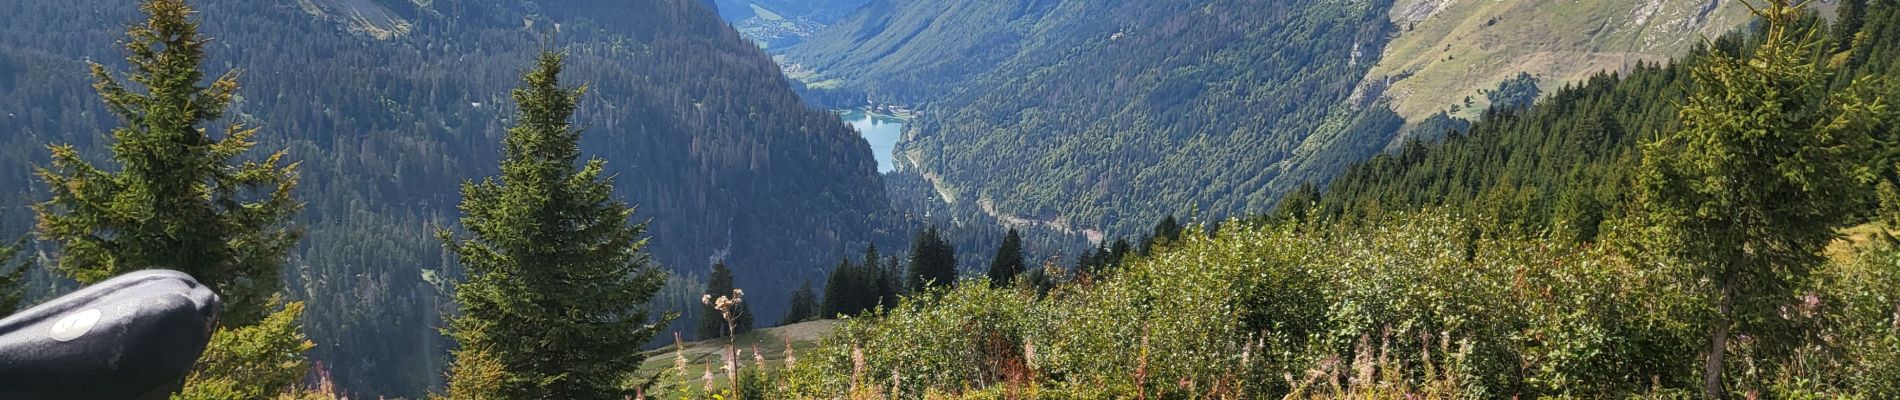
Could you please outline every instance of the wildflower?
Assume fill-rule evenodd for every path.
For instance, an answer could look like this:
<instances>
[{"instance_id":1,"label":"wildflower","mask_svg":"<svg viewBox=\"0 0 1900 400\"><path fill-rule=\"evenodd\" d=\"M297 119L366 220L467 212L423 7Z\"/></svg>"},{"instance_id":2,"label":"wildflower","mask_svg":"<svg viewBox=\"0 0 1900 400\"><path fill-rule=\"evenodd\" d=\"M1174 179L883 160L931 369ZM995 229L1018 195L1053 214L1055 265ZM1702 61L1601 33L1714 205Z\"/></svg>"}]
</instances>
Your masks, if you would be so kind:
<instances>
[{"instance_id":1,"label":"wildflower","mask_svg":"<svg viewBox=\"0 0 1900 400\"><path fill-rule=\"evenodd\" d=\"M866 367L866 363L862 347L855 344L854 343L852 351L853 373L854 377L860 376Z\"/></svg>"},{"instance_id":2,"label":"wildflower","mask_svg":"<svg viewBox=\"0 0 1900 400\"><path fill-rule=\"evenodd\" d=\"M713 298L710 294L702 295L702 303L709 305L713 304Z\"/></svg>"},{"instance_id":3,"label":"wildflower","mask_svg":"<svg viewBox=\"0 0 1900 400\"><path fill-rule=\"evenodd\" d=\"M683 379L687 376L687 359L684 353L684 348L683 341L679 332L674 332L676 344L676 354L675 367L679 377Z\"/></svg>"},{"instance_id":4,"label":"wildflower","mask_svg":"<svg viewBox=\"0 0 1900 400\"><path fill-rule=\"evenodd\" d=\"M730 349L727 351L721 353L721 364L720 368L722 372L730 370L734 360L735 353Z\"/></svg>"},{"instance_id":5,"label":"wildflower","mask_svg":"<svg viewBox=\"0 0 1900 400\"><path fill-rule=\"evenodd\" d=\"M898 368L893 367L891 376L892 384L890 398L901 398L901 384L902 378Z\"/></svg>"},{"instance_id":6,"label":"wildflower","mask_svg":"<svg viewBox=\"0 0 1900 400\"><path fill-rule=\"evenodd\" d=\"M766 368L765 359L762 352L759 349L757 343L753 343L753 348L755 365L762 371Z\"/></svg>"},{"instance_id":7,"label":"wildflower","mask_svg":"<svg viewBox=\"0 0 1900 400\"><path fill-rule=\"evenodd\" d=\"M713 382L714 376L712 372L715 368L710 365L703 371L702 379L706 392L711 392L713 389Z\"/></svg>"},{"instance_id":8,"label":"wildflower","mask_svg":"<svg viewBox=\"0 0 1900 400\"><path fill-rule=\"evenodd\" d=\"M1024 345L1025 365L1031 372L1035 371L1037 366L1037 349L1032 338L1026 338Z\"/></svg>"},{"instance_id":9,"label":"wildflower","mask_svg":"<svg viewBox=\"0 0 1900 400\"><path fill-rule=\"evenodd\" d=\"M738 357L742 351L729 342L726 347L728 352L724 358L725 366L724 364L723 369L729 380L735 387L736 392L737 379Z\"/></svg>"},{"instance_id":10,"label":"wildflower","mask_svg":"<svg viewBox=\"0 0 1900 400\"><path fill-rule=\"evenodd\" d=\"M860 345L853 343L851 356L853 365L852 376L852 390L855 391L856 387L862 376L865 368L865 362L863 352Z\"/></svg>"},{"instance_id":11,"label":"wildflower","mask_svg":"<svg viewBox=\"0 0 1900 400\"><path fill-rule=\"evenodd\" d=\"M795 365L797 360L792 343L787 337L785 340L785 348L784 353L785 357L785 366L787 369L791 368Z\"/></svg>"},{"instance_id":12,"label":"wildflower","mask_svg":"<svg viewBox=\"0 0 1900 400\"><path fill-rule=\"evenodd\" d=\"M1146 399L1145 390L1145 381L1148 375L1148 362L1149 340L1147 327L1144 325L1140 339L1140 344L1137 364L1135 374L1137 393L1139 399Z\"/></svg>"}]
</instances>

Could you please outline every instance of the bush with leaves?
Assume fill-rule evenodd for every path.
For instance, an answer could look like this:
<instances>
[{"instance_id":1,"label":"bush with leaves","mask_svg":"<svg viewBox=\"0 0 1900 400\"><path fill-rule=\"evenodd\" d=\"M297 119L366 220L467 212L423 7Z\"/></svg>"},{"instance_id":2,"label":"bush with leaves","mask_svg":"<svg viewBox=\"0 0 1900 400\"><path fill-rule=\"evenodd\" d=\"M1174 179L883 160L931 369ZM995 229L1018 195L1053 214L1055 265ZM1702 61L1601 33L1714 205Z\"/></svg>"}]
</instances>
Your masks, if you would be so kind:
<instances>
[{"instance_id":1,"label":"bush with leaves","mask_svg":"<svg viewBox=\"0 0 1900 400\"><path fill-rule=\"evenodd\" d=\"M1793 350L1785 353L1757 353L1744 351L1738 363L1750 366L1735 384L1752 392L1764 393L1773 398L1900 398L1900 242L1888 237L1857 248L1853 253L1817 268L1808 282L1782 302L1778 317L1795 325Z\"/></svg>"},{"instance_id":2,"label":"bush with leaves","mask_svg":"<svg viewBox=\"0 0 1900 400\"><path fill-rule=\"evenodd\" d=\"M173 399L196 400L291 398L321 398L324 394L294 389L304 377L310 366L304 354L315 345L298 329L304 308L301 302L292 302L283 305L281 310L271 314L256 325L234 328L220 328L213 335L205 352L201 357L197 368L187 379L184 391L175 395Z\"/></svg>"},{"instance_id":3,"label":"bush with leaves","mask_svg":"<svg viewBox=\"0 0 1900 400\"><path fill-rule=\"evenodd\" d=\"M1403 382L1411 394L1477 397L1565 397L1686 396L1698 392L1697 353L1706 332L1702 286L1678 260L1630 251L1629 238L1640 232L1612 222L1599 245L1579 246L1550 234L1488 233L1477 228L1495 224L1436 212L1393 215L1361 225L1227 224L1218 239L1191 227L1174 245L1131 262L1107 280L1068 282L1041 297L1031 289L960 285L908 297L891 310L851 319L786 376L788 396L802 398L936 394L986 398L1035 394L1040 397L1275 397L1334 385L1351 394L1353 372L1341 364L1371 358L1380 381ZM1875 374L1878 358L1854 358L1868 363L1854 373ZM1409 361L1437 357L1433 370ZM1315 380L1314 371L1340 381ZM1835 379L1849 379L1853 374L1829 373Z\"/></svg>"},{"instance_id":4,"label":"bush with leaves","mask_svg":"<svg viewBox=\"0 0 1900 400\"><path fill-rule=\"evenodd\" d=\"M786 388L797 397L814 398L850 397L855 392L874 389L887 395L913 397L926 391L953 392L968 387L980 387L1025 377L1029 363L1020 352L1028 339L1044 335L1046 317L1032 296L1010 289L997 289L973 280L967 284L940 286L906 298L894 307L847 320L814 351L799 356L799 361L787 375Z\"/></svg>"}]
</instances>

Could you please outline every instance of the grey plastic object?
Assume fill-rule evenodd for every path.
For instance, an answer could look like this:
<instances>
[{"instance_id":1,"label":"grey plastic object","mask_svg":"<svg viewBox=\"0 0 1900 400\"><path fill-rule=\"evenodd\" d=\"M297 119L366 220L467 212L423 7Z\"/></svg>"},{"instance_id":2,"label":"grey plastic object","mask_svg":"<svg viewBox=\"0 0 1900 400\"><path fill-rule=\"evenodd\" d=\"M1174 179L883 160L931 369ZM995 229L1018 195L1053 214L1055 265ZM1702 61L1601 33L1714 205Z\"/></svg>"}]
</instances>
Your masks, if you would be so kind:
<instances>
[{"instance_id":1,"label":"grey plastic object","mask_svg":"<svg viewBox=\"0 0 1900 400\"><path fill-rule=\"evenodd\" d=\"M179 387L208 343L219 305L219 296L190 276L177 271L147 270L127 274L98 283L0 320L0 399L34 400L75 399L98 400L126 400L165 399Z\"/></svg>"}]
</instances>

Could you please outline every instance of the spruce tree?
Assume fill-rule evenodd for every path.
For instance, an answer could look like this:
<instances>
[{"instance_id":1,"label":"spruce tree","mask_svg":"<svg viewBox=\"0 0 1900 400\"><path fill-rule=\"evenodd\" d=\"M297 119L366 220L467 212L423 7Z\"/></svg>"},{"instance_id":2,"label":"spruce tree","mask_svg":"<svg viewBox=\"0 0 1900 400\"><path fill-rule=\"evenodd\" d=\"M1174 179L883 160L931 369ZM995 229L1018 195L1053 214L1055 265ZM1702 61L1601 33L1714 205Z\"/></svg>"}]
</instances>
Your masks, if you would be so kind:
<instances>
[{"instance_id":1,"label":"spruce tree","mask_svg":"<svg viewBox=\"0 0 1900 400\"><path fill-rule=\"evenodd\" d=\"M1124 238L1119 238L1108 248L1107 259L1107 263L1113 265L1117 265L1123 262L1129 254L1133 253L1133 245Z\"/></svg>"},{"instance_id":2,"label":"spruce tree","mask_svg":"<svg viewBox=\"0 0 1900 400\"><path fill-rule=\"evenodd\" d=\"M702 312L696 338L702 340L726 337L729 331L727 324L720 312L709 305L702 305ZM730 295L735 288L734 275L731 269L723 261L715 263L707 281L706 289L703 295L709 295L715 297ZM737 316L736 325L729 330L735 333L744 333L751 330L753 317L749 310L749 305L742 302L737 307Z\"/></svg>"},{"instance_id":3,"label":"spruce tree","mask_svg":"<svg viewBox=\"0 0 1900 400\"><path fill-rule=\"evenodd\" d=\"M1848 51L1854 44L1855 38L1865 23L1868 5L1866 0L1841 0L1837 8L1837 17L1833 27L1834 51Z\"/></svg>"},{"instance_id":4,"label":"spruce tree","mask_svg":"<svg viewBox=\"0 0 1900 400\"><path fill-rule=\"evenodd\" d=\"M867 246L862 266L842 259L828 279L823 300L822 316L853 315L882 306L894 306L907 277L902 270L902 265L895 256L881 258L875 244Z\"/></svg>"},{"instance_id":5,"label":"spruce tree","mask_svg":"<svg viewBox=\"0 0 1900 400\"><path fill-rule=\"evenodd\" d=\"M987 274L992 287L1003 287L1009 284L1011 280L1025 271L1025 263L1022 248L1022 239L1017 229L1009 229L990 266Z\"/></svg>"},{"instance_id":6,"label":"spruce tree","mask_svg":"<svg viewBox=\"0 0 1900 400\"><path fill-rule=\"evenodd\" d=\"M209 39L201 36L191 10L182 0L147 0L140 6L150 19L129 29L125 43L130 87L100 64L90 64L96 90L122 125L111 132L110 160L120 168L115 172L87 162L73 145L51 146L52 167L37 171L53 198L35 205L39 237L60 244L58 271L86 285L141 268L175 269L191 275L218 293L223 300L220 323L227 326L248 326L264 318L270 297L281 288L280 266L300 234L289 226L289 218L303 207L291 194L297 183L297 164L282 165L287 153L281 150L260 159L242 160L255 145L257 130L234 123L225 125L221 137L213 137L204 126L221 119L239 87L235 70L206 81L201 66Z\"/></svg>"},{"instance_id":7,"label":"spruce tree","mask_svg":"<svg viewBox=\"0 0 1900 400\"><path fill-rule=\"evenodd\" d=\"M881 306L894 305L902 286L902 272L891 268L882 256L874 243L868 245L858 273L859 281L855 282L855 287L860 291L861 301L856 305L857 311L869 310Z\"/></svg>"},{"instance_id":8,"label":"spruce tree","mask_svg":"<svg viewBox=\"0 0 1900 400\"><path fill-rule=\"evenodd\" d=\"M1138 250L1141 255L1148 255L1155 251L1158 246L1176 240L1178 240L1183 228L1174 216L1170 215L1165 217L1156 224L1151 233L1141 238Z\"/></svg>"},{"instance_id":9,"label":"spruce tree","mask_svg":"<svg viewBox=\"0 0 1900 400\"><path fill-rule=\"evenodd\" d=\"M119 167L115 172L85 161L73 145L50 146L53 167L37 170L53 198L34 205L39 237L59 244L58 272L87 284L143 268L177 269L194 277L223 298L218 324L198 365L177 398L245 398L290 393L307 370L304 353L314 345L300 332L302 304L279 302L281 264L300 236L288 221L303 205L291 196L297 184L297 164L284 165L285 150L259 158L247 158L259 130L234 123L224 125L221 137L213 137L205 126L221 119L239 87L233 71L209 80L202 70L208 39L199 34L193 11L181 0L147 0L140 5L148 20L129 29L125 41L130 87L96 62L90 66L95 88L121 125L112 131L109 159Z\"/></svg>"},{"instance_id":10,"label":"spruce tree","mask_svg":"<svg viewBox=\"0 0 1900 400\"><path fill-rule=\"evenodd\" d=\"M21 240L12 245L0 247L0 318L18 311L24 299L24 274L31 264L23 261L15 266L12 262L21 250L25 240Z\"/></svg>"},{"instance_id":11,"label":"spruce tree","mask_svg":"<svg viewBox=\"0 0 1900 400\"><path fill-rule=\"evenodd\" d=\"M957 273L954 247L942 238L940 231L933 226L921 231L913 242L910 257L910 278L908 284L911 293L920 292L929 286L944 286L956 284Z\"/></svg>"},{"instance_id":12,"label":"spruce tree","mask_svg":"<svg viewBox=\"0 0 1900 400\"><path fill-rule=\"evenodd\" d=\"M827 283L823 300L822 315L827 318L833 318L842 314L852 314L850 307L851 301L852 279L850 275L854 270L849 260L841 260L827 279Z\"/></svg>"},{"instance_id":13,"label":"spruce tree","mask_svg":"<svg viewBox=\"0 0 1900 400\"><path fill-rule=\"evenodd\" d=\"M906 278L905 267L898 255L888 255L882 264L879 274L879 283L880 303L886 306L894 306L900 296L909 292L904 282Z\"/></svg>"},{"instance_id":14,"label":"spruce tree","mask_svg":"<svg viewBox=\"0 0 1900 400\"><path fill-rule=\"evenodd\" d=\"M1864 80L1837 92L1827 89L1834 68L1821 61L1808 34L1800 31L1800 10L1779 0L1756 12L1767 21L1765 40L1751 56L1739 57L1714 51L1692 72L1696 85L1679 111L1682 128L1646 145L1637 199L1652 229L1643 236L1659 249L1688 264L1703 282L1709 282L1712 313L1703 376L1706 396L1726 399L1725 364L1731 333L1737 330L1757 338L1758 346L1772 346L1781 341L1768 325L1777 320L1775 310L1814 266L1824 261L1821 250L1851 218L1872 172L1861 160L1885 106L1870 93Z\"/></svg>"},{"instance_id":15,"label":"spruce tree","mask_svg":"<svg viewBox=\"0 0 1900 400\"><path fill-rule=\"evenodd\" d=\"M585 88L563 88L558 80L564 64L563 54L545 51L511 95L518 108L504 139L500 176L463 184L462 223L472 237L460 240L447 230L437 233L466 269L466 281L455 286L454 297L462 312L449 325L449 332L460 346L453 371L484 371L473 375L493 379L498 365L500 381L492 394L500 398L619 399L632 393L622 385L644 359L640 347L665 324L650 321L646 303L663 285L663 275L647 263L645 224L630 221L635 209L614 198L611 180L601 176L605 162L597 158L578 164L580 133L568 123ZM451 381L449 387L486 387Z\"/></svg>"},{"instance_id":16,"label":"spruce tree","mask_svg":"<svg viewBox=\"0 0 1900 400\"><path fill-rule=\"evenodd\" d=\"M805 281L799 288L792 293L788 301L788 309L780 324L785 325L798 323L818 315L819 311L816 296L810 281Z\"/></svg>"}]
</instances>

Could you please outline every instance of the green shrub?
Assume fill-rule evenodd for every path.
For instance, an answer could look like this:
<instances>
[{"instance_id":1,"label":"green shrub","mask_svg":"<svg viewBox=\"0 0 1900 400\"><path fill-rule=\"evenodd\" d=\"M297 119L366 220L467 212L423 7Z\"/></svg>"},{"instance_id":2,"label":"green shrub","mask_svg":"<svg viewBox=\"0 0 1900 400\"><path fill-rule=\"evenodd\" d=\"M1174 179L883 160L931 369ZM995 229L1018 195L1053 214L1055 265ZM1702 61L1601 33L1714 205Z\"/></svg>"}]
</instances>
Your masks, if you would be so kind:
<instances>
[{"instance_id":1,"label":"green shrub","mask_svg":"<svg viewBox=\"0 0 1900 400\"><path fill-rule=\"evenodd\" d=\"M1637 232L1610 221L1598 244L1576 245L1571 239L1495 228L1495 223L1435 213L1394 216L1351 226L1227 223L1217 240L1193 228L1161 251L1126 263L1110 278L1064 283L1042 297L1030 288L998 289L969 284L908 297L892 310L849 320L786 376L787 398L914 397L929 393L976 398L1272 398L1295 394L1295 398L1536 398L1672 398L1696 394L1703 333L1707 331L1706 282L1692 279L1680 261L1641 253L1624 243ZM1817 333L1785 347L1828 350L1757 358L1762 393L1892 397L1900 349L1893 326L1900 287L1900 258L1890 249L1834 265L1811 285L1827 303L1811 318L1789 323Z\"/></svg>"}]
</instances>

